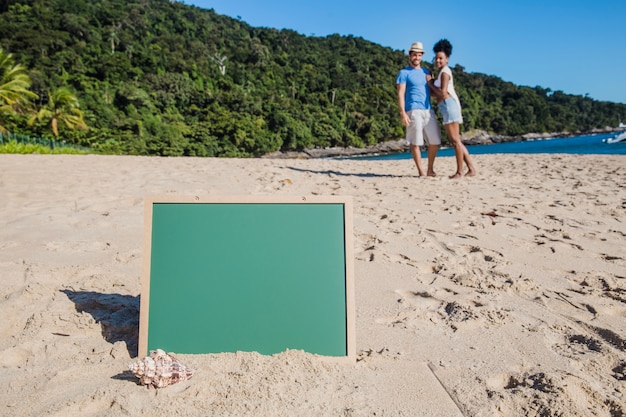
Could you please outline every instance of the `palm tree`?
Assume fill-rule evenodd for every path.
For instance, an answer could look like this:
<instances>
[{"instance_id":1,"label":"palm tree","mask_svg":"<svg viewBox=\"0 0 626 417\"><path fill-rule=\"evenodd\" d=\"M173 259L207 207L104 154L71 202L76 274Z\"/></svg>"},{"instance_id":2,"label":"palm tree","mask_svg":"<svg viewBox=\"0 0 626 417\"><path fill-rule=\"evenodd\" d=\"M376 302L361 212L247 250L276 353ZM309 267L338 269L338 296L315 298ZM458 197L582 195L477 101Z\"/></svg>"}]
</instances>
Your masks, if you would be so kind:
<instances>
[{"instance_id":1,"label":"palm tree","mask_svg":"<svg viewBox=\"0 0 626 417\"><path fill-rule=\"evenodd\" d=\"M52 93L49 97L48 103L38 111L36 115L32 116L28 123L31 127L35 121L44 121L49 124L55 137L58 138L59 134L59 122L63 122L69 129L81 129L86 130L87 126L83 118L83 114L79 107L79 102L76 96L66 87L60 87Z\"/></svg>"},{"instance_id":2,"label":"palm tree","mask_svg":"<svg viewBox=\"0 0 626 417\"><path fill-rule=\"evenodd\" d=\"M12 54L5 52L0 46L0 132L6 133L6 129L2 125L2 116L8 114L19 112L24 110L32 99L38 98L38 95L28 90L32 82L26 72L26 68L19 64L15 65Z\"/></svg>"},{"instance_id":3,"label":"palm tree","mask_svg":"<svg viewBox=\"0 0 626 417\"><path fill-rule=\"evenodd\" d=\"M109 34L109 39L111 47L111 54L114 54L116 46L118 45L120 40L119 41L118 33L121 28L121 24L120 23L116 23L111 26Z\"/></svg>"},{"instance_id":4,"label":"palm tree","mask_svg":"<svg viewBox=\"0 0 626 417\"><path fill-rule=\"evenodd\" d=\"M218 64L220 71L221 75L225 75L226 71L226 64L227 56L225 55L217 56L213 56L209 55L210 58L214 60Z\"/></svg>"}]
</instances>

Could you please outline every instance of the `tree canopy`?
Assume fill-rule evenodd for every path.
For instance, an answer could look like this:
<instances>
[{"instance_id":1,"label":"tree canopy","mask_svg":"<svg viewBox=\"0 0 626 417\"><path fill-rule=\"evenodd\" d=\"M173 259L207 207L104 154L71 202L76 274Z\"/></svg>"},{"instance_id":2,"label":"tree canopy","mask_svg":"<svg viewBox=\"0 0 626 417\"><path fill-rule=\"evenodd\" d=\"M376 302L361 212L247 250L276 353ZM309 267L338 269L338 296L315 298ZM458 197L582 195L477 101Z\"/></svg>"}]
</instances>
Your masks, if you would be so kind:
<instances>
[{"instance_id":1,"label":"tree canopy","mask_svg":"<svg viewBox=\"0 0 626 417\"><path fill-rule=\"evenodd\" d=\"M334 35L323 37L305 36L291 30L253 27L238 19L233 19L204 9L169 0L0 0L0 45L28 70L30 89L39 99L33 111L50 110L52 93L64 87L78 98L82 119L88 130L73 130L62 124L57 133L69 142L107 152L147 155L257 156L276 151L300 150L314 147L347 146L361 147L403 137L404 131L397 112L395 78L399 69L408 64L404 52L381 46L358 37ZM507 136L530 132L582 131L616 125L619 119L626 120L626 105L599 101L541 87L520 87L491 75L466 73L461 65L452 68L464 111L464 129L482 129ZM33 115L16 115L2 121L8 130L45 137L54 134L44 122L27 124Z\"/></svg>"},{"instance_id":2,"label":"tree canopy","mask_svg":"<svg viewBox=\"0 0 626 417\"><path fill-rule=\"evenodd\" d=\"M30 86L31 82L24 66L15 63L12 54L5 52L0 46L0 133L6 133L6 128L2 125L7 122L8 118L15 114L25 110L29 105L31 99L37 98L37 95L28 90Z\"/></svg>"}]
</instances>

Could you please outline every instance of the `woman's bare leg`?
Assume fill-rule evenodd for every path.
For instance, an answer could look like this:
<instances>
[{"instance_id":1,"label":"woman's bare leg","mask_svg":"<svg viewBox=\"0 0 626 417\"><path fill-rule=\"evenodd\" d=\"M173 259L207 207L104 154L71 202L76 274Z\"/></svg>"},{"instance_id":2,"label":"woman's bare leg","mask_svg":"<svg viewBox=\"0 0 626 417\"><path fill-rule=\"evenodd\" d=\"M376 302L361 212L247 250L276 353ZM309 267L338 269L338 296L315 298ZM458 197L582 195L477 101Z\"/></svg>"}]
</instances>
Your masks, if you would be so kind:
<instances>
[{"instance_id":1,"label":"woman's bare leg","mask_svg":"<svg viewBox=\"0 0 626 417\"><path fill-rule=\"evenodd\" d=\"M463 170L464 156L462 147L464 147L460 139L459 128L459 122L454 122L445 125L445 128L452 145L454 149L457 168L456 172L448 178L454 179L459 178L463 175Z\"/></svg>"},{"instance_id":2,"label":"woman's bare leg","mask_svg":"<svg viewBox=\"0 0 626 417\"><path fill-rule=\"evenodd\" d=\"M461 141L461 146L463 147L464 151L464 159L465 163L468 168L468 170L465 174L465 176L473 176L477 175L477 172L472 161L470 157L469 152L464 144Z\"/></svg>"},{"instance_id":3,"label":"woman's bare leg","mask_svg":"<svg viewBox=\"0 0 626 417\"><path fill-rule=\"evenodd\" d=\"M465 163L468 169L464 176L475 176L477 173L466 146L462 142L460 138L459 127L459 123L454 122L444 126L454 148L457 168L457 172L449 177L452 179L460 178L463 174L463 163Z\"/></svg>"}]
</instances>

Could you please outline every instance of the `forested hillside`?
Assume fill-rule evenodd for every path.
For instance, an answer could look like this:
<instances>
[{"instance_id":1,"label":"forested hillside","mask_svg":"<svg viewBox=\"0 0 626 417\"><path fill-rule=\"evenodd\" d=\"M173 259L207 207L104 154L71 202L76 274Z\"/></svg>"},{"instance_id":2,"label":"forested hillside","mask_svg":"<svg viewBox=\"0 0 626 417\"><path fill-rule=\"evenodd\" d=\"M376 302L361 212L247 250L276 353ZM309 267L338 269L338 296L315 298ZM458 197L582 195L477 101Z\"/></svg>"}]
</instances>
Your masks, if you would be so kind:
<instances>
[{"instance_id":1,"label":"forested hillside","mask_svg":"<svg viewBox=\"0 0 626 417\"><path fill-rule=\"evenodd\" d=\"M0 112L0 125L11 132L51 138L55 135L44 118L33 121L33 113L48 105L60 87L71 91L77 97L87 129L70 128L60 122L58 138L104 152L147 155L256 156L279 150L286 151L329 146L367 146L404 136L396 105L395 76L407 62L404 51L393 50L354 36L308 37L289 30L252 27L242 21L170 0L0 0L0 47L25 69L30 79L30 90L39 97L31 100L31 108ZM582 131L616 125L619 119L626 120L626 105L599 101L539 87L518 87L495 76L468 73L459 65L452 69L464 110L464 130L481 129L508 136L532 132Z\"/></svg>"}]
</instances>

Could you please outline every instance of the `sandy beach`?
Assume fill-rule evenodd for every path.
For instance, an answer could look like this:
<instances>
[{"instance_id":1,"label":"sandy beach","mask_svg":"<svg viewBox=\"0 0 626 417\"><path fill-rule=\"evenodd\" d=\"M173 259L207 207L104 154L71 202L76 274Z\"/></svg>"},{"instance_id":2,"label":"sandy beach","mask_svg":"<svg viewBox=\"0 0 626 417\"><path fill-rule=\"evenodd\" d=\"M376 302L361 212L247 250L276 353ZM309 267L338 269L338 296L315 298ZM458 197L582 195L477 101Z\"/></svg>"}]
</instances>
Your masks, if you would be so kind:
<instances>
[{"instance_id":1,"label":"sandy beach","mask_svg":"<svg viewBox=\"0 0 626 417\"><path fill-rule=\"evenodd\" d=\"M418 178L412 161L224 159L94 156L0 155L0 415L5 416L356 416L569 416L626 416L626 155L473 155L480 176L455 181L447 178L455 169L451 156L436 159L437 178ZM353 196L357 362L351 365L332 363L298 350L268 356L247 352L178 356L196 372L191 379L159 390L139 385L127 366L137 358L145 195L174 195Z\"/></svg>"}]
</instances>

